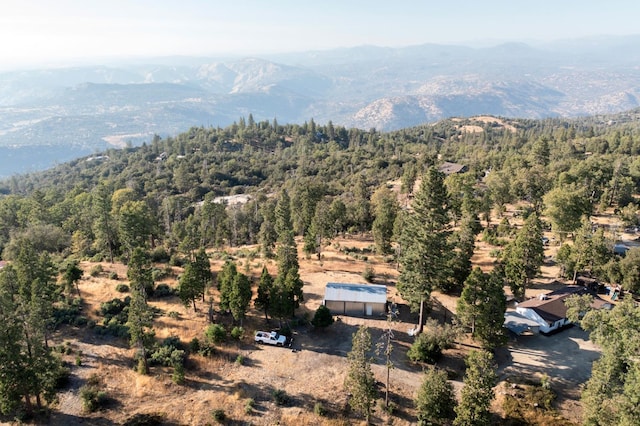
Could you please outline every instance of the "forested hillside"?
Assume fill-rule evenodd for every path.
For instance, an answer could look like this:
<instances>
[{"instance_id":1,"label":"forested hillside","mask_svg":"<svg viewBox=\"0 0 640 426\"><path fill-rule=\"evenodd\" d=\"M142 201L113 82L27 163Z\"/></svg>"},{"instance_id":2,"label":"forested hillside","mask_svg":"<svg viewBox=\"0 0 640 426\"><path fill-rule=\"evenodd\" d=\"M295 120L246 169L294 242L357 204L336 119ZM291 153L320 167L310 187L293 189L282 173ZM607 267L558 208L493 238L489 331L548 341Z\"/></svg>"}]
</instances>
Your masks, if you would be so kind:
<instances>
[{"instance_id":1,"label":"forested hillside","mask_svg":"<svg viewBox=\"0 0 640 426\"><path fill-rule=\"evenodd\" d=\"M471 302L459 319L482 348L494 349L504 343L502 324L505 302L502 286L510 288L512 297L520 301L543 261L543 229L554 233L560 246L556 260L568 279L586 270L604 282L619 284L629 293L639 292L637 249L631 249L625 257L614 256L614 235L594 231L590 216L612 210L629 229L640 225L637 200L640 193L640 110L612 116L575 119L524 120L489 117L454 119L393 132L364 131L310 121L297 125L242 118L228 128L195 128L174 138L156 138L140 147L107 151L66 163L48 171L14 177L0 184L0 249L3 261L0 276L0 320L9 326L0 332L0 357L0 412L10 413L21 407L28 412L54 399L56 383L64 374L49 345L53 331L64 324L85 325L88 319L78 320L82 295L77 284L81 277L80 262L127 264L128 300L115 299L100 306L105 322L96 329L128 339L137 350L138 372L147 373L152 361L173 369L174 383L183 383L186 351L214 354L215 350L153 342L153 314L146 296L162 294L175 295L189 308L209 296L209 317L213 318L212 282L217 282L216 309L229 313L240 329L253 296L252 281L229 260L213 278L206 250L256 245L254 256L277 260L277 273L272 279L265 265L255 292L254 307L282 324L294 316L304 299L296 242L302 242L304 253L321 261L323 248L340 235L368 235L375 242L373 251L399 272L397 290L405 301L420 312L420 326L432 290L466 297L472 284L486 292L494 311L476 313ZM477 235L496 248L496 268L489 275L471 268ZM183 268L176 289L155 285L162 272L153 263ZM507 205L516 206L525 220L516 228L504 215ZM599 418L600 397L593 384L589 394L592 419ZM633 382L621 379L608 391L630 397ZM446 161L466 166L468 172L447 174L439 169ZM206 336L216 343L215 327ZM623 353L632 364L634 351Z\"/></svg>"},{"instance_id":2,"label":"forested hillside","mask_svg":"<svg viewBox=\"0 0 640 426\"><path fill-rule=\"evenodd\" d=\"M197 226L205 233L197 237L207 246L226 243L236 245L256 243L267 212L281 189L288 189L293 200L295 233L302 236L310 226L316 204L321 201L345 211L336 231L369 231L375 217L369 206L371 193L392 181L402 179L402 192L410 192L409 183L431 166L447 161L466 164L475 178L485 183L474 190L474 196L485 203L485 209L521 200L540 207L546 194L577 192L585 197L593 211L612 205L622 208L632 201L640 180L640 139L638 135L638 111L616 116L565 120L454 119L389 133L369 132L310 122L299 125L280 125L276 122L254 122L251 116L227 128L195 128L175 138L156 138L140 148L115 149L67 163L44 172L14 177L1 184L0 215L0 248L6 248L12 234L37 231L41 227L51 227L47 240L57 251L67 253L71 250L81 256L107 255L96 218L105 213L117 224L117 218L110 216L126 204L145 226L137 231L141 241L176 248ZM247 193L250 197L248 203L231 205L225 209L210 204L215 197ZM110 243L115 255L121 254L126 243L119 237ZM205 225L220 214L216 229Z\"/></svg>"}]
</instances>

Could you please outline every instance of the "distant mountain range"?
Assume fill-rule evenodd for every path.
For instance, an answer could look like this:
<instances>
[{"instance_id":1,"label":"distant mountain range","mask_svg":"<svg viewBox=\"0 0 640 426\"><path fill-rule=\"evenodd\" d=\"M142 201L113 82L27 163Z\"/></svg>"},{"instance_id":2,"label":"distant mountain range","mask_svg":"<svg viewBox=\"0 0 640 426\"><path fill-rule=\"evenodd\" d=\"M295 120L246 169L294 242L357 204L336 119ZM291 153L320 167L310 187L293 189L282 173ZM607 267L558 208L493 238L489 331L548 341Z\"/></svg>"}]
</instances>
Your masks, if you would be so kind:
<instances>
[{"instance_id":1,"label":"distant mountain range","mask_svg":"<svg viewBox=\"0 0 640 426\"><path fill-rule=\"evenodd\" d=\"M390 130L436 121L448 117L484 114L524 118L567 117L620 112L640 106L640 36L572 40L537 46L513 43L484 48L427 44L403 48L363 47L278 55L261 58L212 59L206 58L168 58L99 66L0 72L0 177L45 168L62 161L99 151L111 146L135 145L151 140L154 134L165 136L176 134L194 126L226 126L251 113L256 121L277 119L281 123L302 123L313 118L317 122L369 129Z\"/></svg>"}]
</instances>

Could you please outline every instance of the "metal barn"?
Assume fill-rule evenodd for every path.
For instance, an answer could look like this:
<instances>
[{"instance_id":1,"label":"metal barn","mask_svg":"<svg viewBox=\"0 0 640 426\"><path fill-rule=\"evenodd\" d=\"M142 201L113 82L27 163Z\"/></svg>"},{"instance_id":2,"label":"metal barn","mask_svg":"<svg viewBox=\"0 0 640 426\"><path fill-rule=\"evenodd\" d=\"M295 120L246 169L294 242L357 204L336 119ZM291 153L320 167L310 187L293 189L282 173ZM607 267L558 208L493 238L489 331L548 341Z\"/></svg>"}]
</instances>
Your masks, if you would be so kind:
<instances>
[{"instance_id":1,"label":"metal barn","mask_svg":"<svg viewBox=\"0 0 640 426\"><path fill-rule=\"evenodd\" d=\"M324 305L335 315L362 316L375 316L384 315L386 312L387 294L385 285L362 284L336 283L327 283L325 291Z\"/></svg>"}]
</instances>

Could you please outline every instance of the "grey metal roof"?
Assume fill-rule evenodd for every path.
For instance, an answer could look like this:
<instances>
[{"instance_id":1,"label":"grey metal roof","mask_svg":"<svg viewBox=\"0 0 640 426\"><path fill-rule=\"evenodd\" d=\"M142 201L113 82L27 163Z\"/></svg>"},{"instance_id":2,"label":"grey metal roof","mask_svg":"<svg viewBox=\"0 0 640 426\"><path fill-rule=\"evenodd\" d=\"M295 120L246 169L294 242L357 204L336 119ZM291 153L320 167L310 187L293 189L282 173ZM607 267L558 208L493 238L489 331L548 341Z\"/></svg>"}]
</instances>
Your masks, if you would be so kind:
<instances>
[{"instance_id":1,"label":"grey metal roof","mask_svg":"<svg viewBox=\"0 0 640 426\"><path fill-rule=\"evenodd\" d=\"M504 315L505 319L504 326L507 328L511 329L514 333L519 334L523 333L525 331L529 330L537 332L540 326L540 324L535 321L528 318L522 315L515 311L507 311Z\"/></svg>"},{"instance_id":2,"label":"grey metal roof","mask_svg":"<svg viewBox=\"0 0 640 426\"><path fill-rule=\"evenodd\" d=\"M386 285L362 284L338 283L327 283L325 291L325 300L334 301L360 302L367 303L386 303L387 300Z\"/></svg>"}]
</instances>

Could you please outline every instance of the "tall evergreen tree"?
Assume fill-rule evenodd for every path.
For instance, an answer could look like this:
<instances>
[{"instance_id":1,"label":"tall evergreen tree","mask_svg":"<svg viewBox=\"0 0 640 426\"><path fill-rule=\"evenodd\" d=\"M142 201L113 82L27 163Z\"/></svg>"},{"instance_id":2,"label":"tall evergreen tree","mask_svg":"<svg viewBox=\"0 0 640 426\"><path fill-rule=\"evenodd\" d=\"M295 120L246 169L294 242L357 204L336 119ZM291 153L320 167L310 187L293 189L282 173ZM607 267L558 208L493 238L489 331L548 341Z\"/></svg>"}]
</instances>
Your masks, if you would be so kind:
<instances>
[{"instance_id":1,"label":"tall evergreen tree","mask_svg":"<svg viewBox=\"0 0 640 426\"><path fill-rule=\"evenodd\" d=\"M640 425L639 397L640 393L640 362L637 357L640 352L640 309L631 298L626 298L611 310L602 309L589 311L580 322L582 328L590 332L590 339L602 349L601 357L593 363L591 376L582 392L581 401L584 408L584 425Z\"/></svg>"},{"instance_id":2,"label":"tall evergreen tree","mask_svg":"<svg viewBox=\"0 0 640 426\"><path fill-rule=\"evenodd\" d=\"M544 248L542 240L543 235L541 222L535 212L527 218L523 226L518 232L514 240L505 248L502 258L502 263L504 267L505 278L510 286L513 294L516 299L521 300L525 297L525 289L529 286L529 282L537 275L544 260Z\"/></svg>"},{"instance_id":3,"label":"tall evergreen tree","mask_svg":"<svg viewBox=\"0 0 640 426\"><path fill-rule=\"evenodd\" d=\"M415 404L417 411L417 415L420 425L438 425L449 424L450 420L455 416L454 409L456 405L455 394L452 385L448 380L446 371L440 370L433 366L428 366L424 373L422 383L417 393L415 400Z\"/></svg>"},{"instance_id":4,"label":"tall evergreen tree","mask_svg":"<svg viewBox=\"0 0 640 426\"><path fill-rule=\"evenodd\" d=\"M152 323L152 312L147 302L147 289L154 284L151 272L151 264L148 254L142 249L138 247L133 250L128 267L127 276L130 282L131 294L127 324L129 328L130 338L130 344L138 349L141 363L137 372L144 374L148 373L147 350L147 346L149 339L153 336Z\"/></svg>"},{"instance_id":5,"label":"tall evergreen tree","mask_svg":"<svg viewBox=\"0 0 640 426\"><path fill-rule=\"evenodd\" d=\"M371 213L370 192L366 181L364 175L359 175L355 180L353 187L353 199L350 205L350 215L354 224L360 232L364 232L370 228L372 219Z\"/></svg>"},{"instance_id":6,"label":"tall evergreen tree","mask_svg":"<svg viewBox=\"0 0 640 426\"><path fill-rule=\"evenodd\" d=\"M471 329L472 335L480 341L485 349L494 349L505 342L505 337L503 325L506 308L506 299L503 288L502 278L496 273L486 274L479 268L475 268L465 282L461 296L457 303L456 316L461 324Z\"/></svg>"},{"instance_id":7,"label":"tall evergreen tree","mask_svg":"<svg viewBox=\"0 0 640 426\"><path fill-rule=\"evenodd\" d=\"M198 277L195 264L190 262L186 264L183 272L179 279L178 296L186 307L191 303L195 312L197 310L196 301L201 295L200 288L201 290L201 284Z\"/></svg>"},{"instance_id":8,"label":"tall evergreen tree","mask_svg":"<svg viewBox=\"0 0 640 426\"><path fill-rule=\"evenodd\" d=\"M356 411L365 417L368 424L373 404L376 396L375 379L371 366L371 360L369 354L372 342L370 332L366 326L360 326L357 331L353 334L351 351L347 355L349 366L347 376L344 384L346 391L350 393L349 404Z\"/></svg>"},{"instance_id":9,"label":"tall evergreen tree","mask_svg":"<svg viewBox=\"0 0 640 426\"><path fill-rule=\"evenodd\" d=\"M409 301L414 309L418 308L420 312L418 332L422 332L424 323L425 305L429 300L432 289L442 287L447 278L449 271L447 266L450 255L448 240L449 234L448 195L443 182L444 174L432 166L423 178L418 192L412 204L412 211L405 215L400 240L401 249L400 258L400 275L398 283L398 288L404 299Z\"/></svg>"},{"instance_id":10,"label":"tall evergreen tree","mask_svg":"<svg viewBox=\"0 0 640 426\"><path fill-rule=\"evenodd\" d=\"M291 219L291 201L287 191L283 190L280 196L276 205L275 212L275 230L279 240L283 238L286 233L293 231L293 227Z\"/></svg>"},{"instance_id":11,"label":"tall evergreen tree","mask_svg":"<svg viewBox=\"0 0 640 426\"><path fill-rule=\"evenodd\" d=\"M495 371L493 356L490 352L473 350L469 354L466 360L467 368L464 379L464 386L461 392L461 397L459 405L455 408L456 416L454 422L454 426L488 426L493 424L490 409L491 403L495 397L494 388L497 378Z\"/></svg>"},{"instance_id":12,"label":"tall evergreen tree","mask_svg":"<svg viewBox=\"0 0 640 426\"><path fill-rule=\"evenodd\" d=\"M271 305L271 294L273 287L273 279L264 265L261 275L260 280L257 291L257 296L254 302L255 306L259 309L263 311L265 315L265 319L268 323L269 319L268 314L269 314Z\"/></svg>"},{"instance_id":13,"label":"tall evergreen tree","mask_svg":"<svg viewBox=\"0 0 640 426\"><path fill-rule=\"evenodd\" d=\"M391 252L391 242L393 235L394 225L399 208L396 196L389 190L385 187L375 192L372 198L374 206L374 214L375 218L372 225L372 232L377 251L382 254L387 254Z\"/></svg>"},{"instance_id":14,"label":"tall evergreen tree","mask_svg":"<svg viewBox=\"0 0 640 426\"><path fill-rule=\"evenodd\" d=\"M230 296L229 307L235 321L239 322L241 326L245 317L247 309L250 303L252 294L251 287L251 283L248 277L241 273L237 273L234 279Z\"/></svg>"},{"instance_id":15,"label":"tall evergreen tree","mask_svg":"<svg viewBox=\"0 0 640 426\"><path fill-rule=\"evenodd\" d=\"M273 250L278 237L276 230L276 222L275 205L271 202L267 201L262 206L260 210L263 219L260 228L258 238L262 252L264 257L271 257L273 254Z\"/></svg>"},{"instance_id":16,"label":"tall evergreen tree","mask_svg":"<svg viewBox=\"0 0 640 426\"><path fill-rule=\"evenodd\" d=\"M92 203L95 219L93 232L95 236L94 246L100 251L107 253L112 264L118 248L117 229L116 222L111 213L112 207L111 198L111 192L105 183L100 183L92 193Z\"/></svg>"},{"instance_id":17,"label":"tall evergreen tree","mask_svg":"<svg viewBox=\"0 0 640 426\"><path fill-rule=\"evenodd\" d=\"M229 311L230 309L231 294L233 290L233 285L236 275L238 274L236 264L230 261L226 261L221 270L217 275L218 287L220 294L220 309L223 311Z\"/></svg>"},{"instance_id":18,"label":"tall evergreen tree","mask_svg":"<svg viewBox=\"0 0 640 426\"><path fill-rule=\"evenodd\" d=\"M0 338L3 347L0 351L0 390L7 393L0 397L0 410L7 412L17 407L20 399L24 400L26 412L32 412L33 397L37 407L41 409L43 396L48 404L54 399L55 380L60 368L60 362L52 353L48 343L53 321L53 305L56 293L53 266L47 253L39 254L27 240L18 241L18 252L12 263L0 272L0 316L3 330L0 334Z\"/></svg>"},{"instance_id":19,"label":"tall evergreen tree","mask_svg":"<svg viewBox=\"0 0 640 426\"><path fill-rule=\"evenodd\" d=\"M211 284L213 277L211 270L210 262L205 250L202 248L196 252L195 257L193 263L197 280L197 286L198 294L202 297L202 301L205 302L205 295L208 289Z\"/></svg>"}]
</instances>

